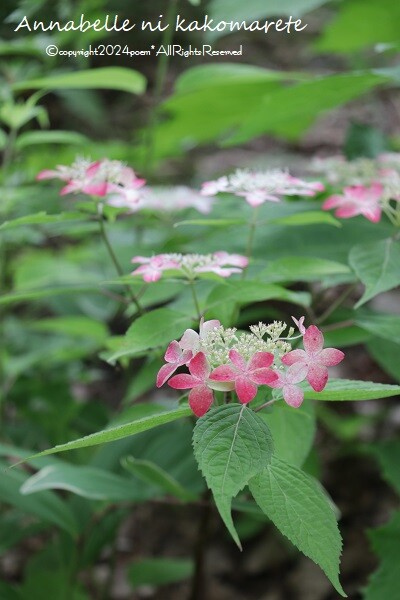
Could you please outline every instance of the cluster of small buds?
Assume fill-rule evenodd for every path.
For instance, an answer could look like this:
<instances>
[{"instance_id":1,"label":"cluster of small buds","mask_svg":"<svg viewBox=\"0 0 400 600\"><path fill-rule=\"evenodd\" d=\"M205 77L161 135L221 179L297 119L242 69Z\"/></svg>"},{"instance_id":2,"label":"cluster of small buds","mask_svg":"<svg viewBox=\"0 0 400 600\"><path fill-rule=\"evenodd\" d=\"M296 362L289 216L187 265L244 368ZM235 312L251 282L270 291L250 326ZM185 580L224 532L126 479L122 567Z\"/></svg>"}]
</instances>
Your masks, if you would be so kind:
<instances>
[{"instance_id":1,"label":"cluster of small buds","mask_svg":"<svg viewBox=\"0 0 400 600\"><path fill-rule=\"evenodd\" d=\"M221 192L226 192L231 193L237 196L244 197L248 204L255 207L268 201L279 202L282 196L291 196L295 195L304 196L313 196L324 190L323 184L315 181L309 182L303 180L292 176L286 171L281 170L253 171L245 169L239 169L231 175L222 177L216 180L205 182L202 187L201 193L206 196L214 196Z\"/></svg>"},{"instance_id":2,"label":"cluster of small buds","mask_svg":"<svg viewBox=\"0 0 400 600\"><path fill-rule=\"evenodd\" d=\"M189 390L189 405L196 416L203 416L214 402L214 390L229 392L235 391L240 403L247 404L255 398L259 386L264 385L281 389L283 399L292 407L298 407L303 403L304 389L297 385L305 379L317 393L323 390L328 380L328 372L327 367L336 365L343 360L344 354L339 350L332 348L323 348L324 339L320 330L314 325L304 328L304 316L298 321L294 319L303 339L304 350L297 349L291 350L290 344L279 337L287 327L283 322L275 322L267 325L261 322L250 327L250 332L239 332L234 328L223 328L218 320L200 321L199 333L191 329L186 330L181 339L170 343L165 354L166 364L161 367L157 376L157 387L161 387L166 381L171 388ZM172 376L178 368L185 365L190 372ZM291 327L289 333L294 332Z\"/></svg>"},{"instance_id":3,"label":"cluster of small buds","mask_svg":"<svg viewBox=\"0 0 400 600\"><path fill-rule=\"evenodd\" d=\"M109 196L106 201L115 204L119 201L128 204L135 204L140 198L140 189L145 185L145 180L138 177L132 168L119 161L106 159L95 161L83 158L78 158L71 166L60 165L54 170L43 170L37 175L37 180L52 179L59 179L67 183L62 189L60 195L72 193L81 193L92 196L103 197Z\"/></svg>"},{"instance_id":4,"label":"cluster of small buds","mask_svg":"<svg viewBox=\"0 0 400 600\"><path fill-rule=\"evenodd\" d=\"M344 157L339 156L322 159L314 159L312 166L313 170L324 175L329 183L334 186L342 188L342 193L333 195L327 198L323 204L323 210L335 209L335 215L340 218L348 218L360 215L375 223L381 220L382 212L386 213L391 220L397 224L399 207L396 211L391 205L391 201L400 203L400 154L392 153L385 153L375 159L361 158L348 162Z\"/></svg>"},{"instance_id":5,"label":"cluster of small buds","mask_svg":"<svg viewBox=\"0 0 400 600\"><path fill-rule=\"evenodd\" d=\"M138 275L142 276L143 280L148 283L158 281L161 277L164 271L173 269L179 272L179 274L191 280L203 273L213 273L222 277L226 278L235 273L241 273L243 269L248 266L248 259L244 256L221 251L205 255L197 254L187 254L169 253L157 255L151 257L135 256L131 262L140 264L142 265L133 271L131 275Z\"/></svg>"}]
</instances>

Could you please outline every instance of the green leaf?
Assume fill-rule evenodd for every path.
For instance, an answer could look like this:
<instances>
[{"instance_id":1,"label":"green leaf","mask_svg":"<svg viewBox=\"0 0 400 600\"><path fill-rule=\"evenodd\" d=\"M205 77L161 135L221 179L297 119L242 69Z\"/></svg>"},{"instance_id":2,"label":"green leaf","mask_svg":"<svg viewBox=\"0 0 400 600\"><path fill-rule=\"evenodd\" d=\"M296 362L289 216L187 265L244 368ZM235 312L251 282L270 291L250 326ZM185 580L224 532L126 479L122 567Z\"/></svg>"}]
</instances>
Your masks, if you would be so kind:
<instances>
[{"instance_id":1,"label":"green leaf","mask_svg":"<svg viewBox=\"0 0 400 600\"><path fill-rule=\"evenodd\" d=\"M131 456L127 456L121 461L124 468L144 481L162 489L166 493L171 495L185 502L193 501L197 496L184 488L178 481L163 469L151 461L138 459Z\"/></svg>"},{"instance_id":2,"label":"green leaf","mask_svg":"<svg viewBox=\"0 0 400 600\"><path fill-rule=\"evenodd\" d=\"M376 336L400 345L400 316L386 314L368 313L368 314L357 316L355 321L358 326Z\"/></svg>"},{"instance_id":3,"label":"green leaf","mask_svg":"<svg viewBox=\"0 0 400 600\"><path fill-rule=\"evenodd\" d=\"M340 263L324 259L296 256L292 257L284 257L269 263L268 266L257 275L261 280L269 282L298 281L309 281L318 280L324 277L339 274L345 274L351 272L347 266Z\"/></svg>"},{"instance_id":4,"label":"green leaf","mask_svg":"<svg viewBox=\"0 0 400 600\"><path fill-rule=\"evenodd\" d=\"M21 461L24 462L42 456L81 448L85 447L89 447L118 440L153 428L187 416L192 415L191 410L187 407L183 406L173 410L164 412L156 415L151 415L123 425L112 427L106 430L91 434L70 442L56 446L36 454Z\"/></svg>"},{"instance_id":5,"label":"green leaf","mask_svg":"<svg viewBox=\"0 0 400 600\"><path fill-rule=\"evenodd\" d=\"M66 73L61 75L55 75L47 77L17 82L12 86L15 91L20 91L32 89L54 90L59 89L109 89L128 92L135 94L141 94L145 91L146 85L146 80L140 73L132 69L121 67L106 67Z\"/></svg>"},{"instance_id":6,"label":"green leaf","mask_svg":"<svg viewBox=\"0 0 400 600\"><path fill-rule=\"evenodd\" d=\"M94 500L119 501L129 500L132 501L138 501L143 499L143 495L137 485L133 481L97 468L92 467L62 464L45 467L25 481L20 490L22 494L27 495L39 492L43 490L59 489L69 491L82 497Z\"/></svg>"},{"instance_id":7,"label":"green leaf","mask_svg":"<svg viewBox=\"0 0 400 600\"><path fill-rule=\"evenodd\" d=\"M376 362L400 384L400 364L398 356L399 348L398 343L381 338L373 338L367 345L367 349Z\"/></svg>"},{"instance_id":8,"label":"green leaf","mask_svg":"<svg viewBox=\"0 0 400 600\"><path fill-rule=\"evenodd\" d=\"M275 453L276 457L296 466L301 467L308 455L313 443L315 434L315 416L313 403L305 401L300 408L295 409L289 406L284 402L277 402L272 406L272 410L268 412L263 411L259 413L267 424L271 432L274 443Z\"/></svg>"},{"instance_id":9,"label":"green leaf","mask_svg":"<svg viewBox=\"0 0 400 600\"><path fill-rule=\"evenodd\" d=\"M378 3L374 0L353 0L349 2L340 3L340 9L336 17L328 24L316 46L319 51L345 53L358 51L368 46L393 42L398 42L398 24L400 17L400 6L391 0L383 0Z\"/></svg>"},{"instance_id":10,"label":"green leaf","mask_svg":"<svg viewBox=\"0 0 400 600\"><path fill-rule=\"evenodd\" d=\"M236 225L242 225L246 223L246 219L210 219L194 219L182 221L175 223L173 227L188 226L186 225L197 226L201 226L220 227L224 228Z\"/></svg>"},{"instance_id":11,"label":"green leaf","mask_svg":"<svg viewBox=\"0 0 400 600\"><path fill-rule=\"evenodd\" d=\"M185 559L162 558L152 559L154 558L137 561L128 568L128 579L133 589L143 586L154 586L158 587L187 579L193 574L193 564L191 560Z\"/></svg>"},{"instance_id":12,"label":"green leaf","mask_svg":"<svg viewBox=\"0 0 400 600\"><path fill-rule=\"evenodd\" d=\"M17 139L15 144L16 150L21 150L32 145L51 144L83 145L89 142L88 138L81 133L69 131L54 130L56 131L31 131L20 134Z\"/></svg>"},{"instance_id":13,"label":"green leaf","mask_svg":"<svg viewBox=\"0 0 400 600\"><path fill-rule=\"evenodd\" d=\"M108 328L100 321L95 320L88 317L80 316L65 316L63 317L53 317L39 320L32 324L29 328L39 331L64 334L69 336L91 338L101 343L108 337Z\"/></svg>"},{"instance_id":14,"label":"green leaf","mask_svg":"<svg viewBox=\"0 0 400 600\"><path fill-rule=\"evenodd\" d=\"M400 472L399 468L400 458L400 440L396 439L384 441L366 445L366 451L372 454L376 459L378 461L382 471L382 475L385 480L396 489L396 490L400 495Z\"/></svg>"},{"instance_id":15,"label":"green leaf","mask_svg":"<svg viewBox=\"0 0 400 600\"><path fill-rule=\"evenodd\" d=\"M330 213L319 211L306 211L296 214L294 214L270 220L267 224L276 224L290 226L302 226L316 224L325 224L337 227L342 227L342 223L333 217Z\"/></svg>"},{"instance_id":16,"label":"green leaf","mask_svg":"<svg viewBox=\"0 0 400 600\"><path fill-rule=\"evenodd\" d=\"M273 444L270 432L262 418L244 405L232 404L214 408L197 421L193 434L193 445L195 457L210 489L212 490L217 507L224 522L236 543L241 548L240 542L232 520L231 511L231 504L232 500L254 475L261 471L270 461L273 450Z\"/></svg>"},{"instance_id":17,"label":"green leaf","mask_svg":"<svg viewBox=\"0 0 400 600\"><path fill-rule=\"evenodd\" d=\"M357 245L352 248L349 255L349 264L365 287L365 293L354 308L357 308L378 294L396 287L400 284L400 270L398 266L400 263L400 241L389 238L381 241Z\"/></svg>"},{"instance_id":18,"label":"green leaf","mask_svg":"<svg viewBox=\"0 0 400 600\"><path fill-rule=\"evenodd\" d=\"M0 501L13 506L28 514L32 514L46 522L57 526L73 536L78 535L78 525L74 516L68 505L53 493L49 491L43 491L39 493L33 498L28 498L20 493L20 489L28 477L28 475L17 469L14 470L6 469L6 464L1 462L0 467L2 471L0 479Z\"/></svg>"},{"instance_id":19,"label":"green leaf","mask_svg":"<svg viewBox=\"0 0 400 600\"><path fill-rule=\"evenodd\" d=\"M357 401L379 399L400 395L400 386L354 380L340 379L330 379L323 392L316 392L307 388L304 395L305 399L325 401Z\"/></svg>"},{"instance_id":20,"label":"green leaf","mask_svg":"<svg viewBox=\"0 0 400 600\"><path fill-rule=\"evenodd\" d=\"M168 345L170 341L182 335L185 329L191 327L193 323L192 319L185 314L166 308L163 308L154 310L140 317L131 325L118 349L111 354L108 358L108 362L113 363L119 358L142 353L151 348Z\"/></svg>"},{"instance_id":21,"label":"green leaf","mask_svg":"<svg viewBox=\"0 0 400 600\"><path fill-rule=\"evenodd\" d=\"M376 572L371 576L368 587L364 591L364 600L373 600L394 599L398 597L399 587L398 566L400 562L400 547L399 543L400 535L400 510L392 516L390 522L379 528L374 530L370 530L366 533L371 542L374 551L380 559L380 564Z\"/></svg>"},{"instance_id":22,"label":"green leaf","mask_svg":"<svg viewBox=\"0 0 400 600\"><path fill-rule=\"evenodd\" d=\"M14 219L10 221L6 221L0 225L0 230L5 230L26 225L36 225L60 223L71 221L81 221L86 220L87 217L82 213L76 212L63 213L52 215L47 214L44 210L37 213Z\"/></svg>"},{"instance_id":23,"label":"green leaf","mask_svg":"<svg viewBox=\"0 0 400 600\"><path fill-rule=\"evenodd\" d=\"M318 482L311 477L292 465L273 457L270 465L265 468L262 473L250 480L249 488L258 505L284 535L301 551L321 567L339 594L346 597L338 577L342 542L330 501Z\"/></svg>"}]
</instances>

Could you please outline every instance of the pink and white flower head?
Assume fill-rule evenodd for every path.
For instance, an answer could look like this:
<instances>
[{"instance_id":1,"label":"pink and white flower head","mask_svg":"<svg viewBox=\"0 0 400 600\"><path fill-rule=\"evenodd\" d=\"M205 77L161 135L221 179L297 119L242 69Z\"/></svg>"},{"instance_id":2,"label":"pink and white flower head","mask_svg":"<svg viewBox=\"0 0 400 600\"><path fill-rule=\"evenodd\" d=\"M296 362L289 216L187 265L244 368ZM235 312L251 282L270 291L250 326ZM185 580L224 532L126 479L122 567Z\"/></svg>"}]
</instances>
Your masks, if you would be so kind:
<instances>
[{"instance_id":1,"label":"pink and white flower head","mask_svg":"<svg viewBox=\"0 0 400 600\"><path fill-rule=\"evenodd\" d=\"M374 182L368 187L361 185L345 187L343 195L333 195L326 199L322 206L323 210L335 209L335 215L340 218L350 218L358 215L362 215L370 221L375 223L380 221L382 212L381 201L384 193L384 189L381 183Z\"/></svg>"},{"instance_id":2,"label":"pink and white flower head","mask_svg":"<svg viewBox=\"0 0 400 600\"><path fill-rule=\"evenodd\" d=\"M304 335L306 331L304 324L305 317L303 316L298 320L294 317L292 316L291 318L297 327L301 335Z\"/></svg>"},{"instance_id":3,"label":"pink and white flower head","mask_svg":"<svg viewBox=\"0 0 400 600\"><path fill-rule=\"evenodd\" d=\"M221 325L219 320L214 320L204 321L204 318L201 318L199 326L199 333L190 328L185 331L180 341L179 342L179 346L184 350L190 350L193 354L193 355L200 351L202 344L206 339L209 333L215 329L219 328Z\"/></svg>"},{"instance_id":4,"label":"pink and white flower head","mask_svg":"<svg viewBox=\"0 0 400 600\"><path fill-rule=\"evenodd\" d=\"M316 193L324 190L323 184L319 182L308 182L292 176L286 171L279 170L259 171L244 170L238 169L235 173L203 184L201 193L207 196L213 196L221 192L228 192L240 197L244 197L248 203L253 207L259 206L267 201L278 202L282 196L300 195L301 196L314 196Z\"/></svg>"},{"instance_id":5,"label":"pink and white flower head","mask_svg":"<svg viewBox=\"0 0 400 600\"><path fill-rule=\"evenodd\" d=\"M305 367L306 373L306 379L314 390L318 392L323 390L328 380L328 371L327 367L339 364L344 359L344 353L337 349L333 348L323 348L324 342L324 338L322 333L316 326L312 325L306 329L303 339L304 350L296 349L284 355L281 360L284 365L289 367L295 364Z\"/></svg>"},{"instance_id":6,"label":"pink and white flower head","mask_svg":"<svg viewBox=\"0 0 400 600\"><path fill-rule=\"evenodd\" d=\"M138 202L131 206L131 212L135 212L143 210L167 212L173 212L183 210L189 208L193 208L203 214L207 214L211 211L214 200L210 197L206 197L198 192L186 186L176 186L174 187L147 187L143 189Z\"/></svg>"},{"instance_id":7,"label":"pink and white flower head","mask_svg":"<svg viewBox=\"0 0 400 600\"><path fill-rule=\"evenodd\" d=\"M229 254L225 252L217 252L209 255L191 254L181 254L175 253L158 255L148 258L140 256L134 257L131 262L136 263L142 263L142 266L132 272L132 275L141 275L146 282L156 281L160 279L162 272L169 269L179 270L179 274L192 280L202 273L213 273L225 278L230 276L235 273L241 273L243 269L248 263L248 259L243 256L235 254Z\"/></svg>"},{"instance_id":8,"label":"pink and white flower head","mask_svg":"<svg viewBox=\"0 0 400 600\"><path fill-rule=\"evenodd\" d=\"M156 384L160 388L178 368L189 363L193 356L192 350L183 350L177 341L172 341L169 345L165 354L164 357L166 364L162 366L158 372Z\"/></svg>"},{"instance_id":9,"label":"pink and white flower head","mask_svg":"<svg viewBox=\"0 0 400 600\"><path fill-rule=\"evenodd\" d=\"M229 353L230 365L222 365L213 370L210 376L211 380L219 382L234 382L237 395L241 404L247 404L256 397L258 385L269 385L277 379L276 373L270 368L274 360L273 354L266 352L256 352L250 360L246 361L242 355L236 350L232 349Z\"/></svg>"},{"instance_id":10,"label":"pink and white flower head","mask_svg":"<svg viewBox=\"0 0 400 600\"><path fill-rule=\"evenodd\" d=\"M182 374L173 376L168 382L169 386L175 389L190 389L189 396L189 405L196 416L201 417L208 411L212 404L214 398L213 393L208 384L208 380L210 372L210 366L203 352L199 352L188 364L190 374Z\"/></svg>"},{"instance_id":11,"label":"pink and white flower head","mask_svg":"<svg viewBox=\"0 0 400 600\"><path fill-rule=\"evenodd\" d=\"M304 380L307 375L307 367L302 363L295 363L288 368L285 372L277 371L277 379L269 384L272 388L282 389L283 398L287 404L295 408L300 407L304 399L304 390L296 385Z\"/></svg>"},{"instance_id":12,"label":"pink and white flower head","mask_svg":"<svg viewBox=\"0 0 400 600\"><path fill-rule=\"evenodd\" d=\"M61 165L54 170L47 170L41 171L36 178L40 180L56 178L66 182L60 193L62 195L78 192L93 196L103 197L110 194L123 198L125 202L136 202L139 198L138 190L145 185L145 180L138 178L133 170L119 161L104 159L94 162L83 158L79 158L69 167ZM115 198L114 202L118 202Z\"/></svg>"}]
</instances>

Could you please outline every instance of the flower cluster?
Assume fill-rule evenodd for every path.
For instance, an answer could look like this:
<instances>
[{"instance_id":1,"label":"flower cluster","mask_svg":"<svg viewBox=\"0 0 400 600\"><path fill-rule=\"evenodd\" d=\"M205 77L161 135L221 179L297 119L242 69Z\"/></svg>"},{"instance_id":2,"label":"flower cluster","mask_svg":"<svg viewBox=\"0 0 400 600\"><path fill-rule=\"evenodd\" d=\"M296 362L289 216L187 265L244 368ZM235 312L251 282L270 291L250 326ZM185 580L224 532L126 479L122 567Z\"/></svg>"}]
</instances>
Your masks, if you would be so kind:
<instances>
[{"instance_id":1,"label":"flower cluster","mask_svg":"<svg viewBox=\"0 0 400 600\"><path fill-rule=\"evenodd\" d=\"M37 179L40 180L56 178L67 183L61 190L60 195L79 192L88 195L101 197L110 196L110 199L118 199L129 205L133 205L140 199L140 194L139 190L144 186L145 180L137 177L133 169L116 160L103 159L98 161L93 161L83 158L79 158L70 166L59 165L55 170L43 170L38 174Z\"/></svg>"},{"instance_id":2,"label":"flower cluster","mask_svg":"<svg viewBox=\"0 0 400 600\"><path fill-rule=\"evenodd\" d=\"M304 316L299 321L295 321L303 338L304 349L292 350L287 338L280 338L287 325L279 321L268 325L261 323L250 327L250 332L239 332L234 328L224 328L218 320L200 321L199 333L191 329L187 329L180 340L171 342L165 354L166 364L159 370L157 378L157 388L167 383L171 388L189 390L189 405L196 416L200 417L208 411L214 400L214 390L229 392L235 391L240 403L247 404L255 398L259 386L266 385L272 388L281 389L283 398L289 406L300 407L304 397L304 389L297 385L305 379L317 393L323 390L328 380L328 372L327 367L336 365L343 360L344 354L339 350L332 348L323 348L324 340L322 333L316 326L312 325L305 329L303 325ZM186 365L189 372L172 376L178 368ZM289 328L289 335L293 335L293 328Z\"/></svg>"},{"instance_id":3,"label":"flower cluster","mask_svg":"<svg viewBox=\"0 0 400 600\"><path fill-rule=\"evenodd\" d=\"M151 257L135 256L131 262L140 264L142 265L133 271L131 275L141 275L144 281L148 283L157 281L161 278L163 271L173 269L179 271L180 274L192 280L202 273L213 273L225 278L230 276L235 273L241 273L243 269L248 265L248 259L244 256L221 251L205 255L197 254L187 254L169 253L156 255Z\"/></svg>"},{"instance_id":4,"label":"flower cluster","mask_svg":"<svg viewBox=\"0 0 400 600\"><path fill-rule=\"evenodd\" d=\"M331 185L343 187L343 193L335 194L327 198L323 204L323 210L336 209L335 214L340 218L349 218L358 215L362 215L372 222L379 222L383 211L396 223L396 210L391 206L390 201L400 202L400 154L387 153L379 156L375 159L361 158L352 161L348 161L340 156L323 159L315 159L313 163L313 170L323 174Z\"/></svg>"},{"instance_id":5,"label":"flower cluster","mask_svg":"<svg viewBox=\"0 0 400 600\"><path fill-rule=\"evenodd\" d=\"M216 180L205 182L202 187L201 193L206 196L214 196L221 192L228 192L240 197L244 197L248 204L255 207L268 201L279 202L281 196L291 196L295 195L304 196L314 196L316 193L324 190L323 184L319 182L308 182L292 176L286 171L279 170L255 171L238 169L231 175L222 177Z\"/></svg>"}]
</instances>

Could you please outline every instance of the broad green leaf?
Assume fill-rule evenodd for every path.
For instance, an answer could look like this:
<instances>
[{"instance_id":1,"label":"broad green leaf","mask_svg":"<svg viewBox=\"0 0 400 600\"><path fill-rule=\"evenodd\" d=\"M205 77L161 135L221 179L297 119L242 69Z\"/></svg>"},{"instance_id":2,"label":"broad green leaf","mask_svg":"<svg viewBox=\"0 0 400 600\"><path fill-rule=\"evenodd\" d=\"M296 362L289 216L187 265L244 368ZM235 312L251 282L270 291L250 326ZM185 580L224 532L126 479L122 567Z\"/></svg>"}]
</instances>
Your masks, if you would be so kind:
<instances>
[{"instance_id":1,"label":"broad green leaf","mask_svg":"<svg viewBox=\"0 0 400 600\"><path fill-rule=\"evenodd\" d=\"M82 145L88 143L88 138L87 138L79 132L55 130L56 131L31 131L23 133L17 137L15 146L17 150L21 150L32 145L53 144Z\"/></svg>"},{"instance_id":2,"label":"broad green leaf","mask_svg":"<svg viewBox=\"0 0 400 600\"><path fill-rule=\"evenodd\" d=\"M32 89L54 90L59 89L109 89L128 92L135 94L141 94L145 91L146 81L144 77L138 72L132 69L121 67L104 67L94 69L74 71L63 74L23 81L14 83L13 88L16 91L20 91Z\"/></svg>"},{"instance_id":3,"label":"broad green leaf","mask_svg":"<svg viewBox=\"0 0 400 600\"><path fill-rule=\"evenodd\" d=\"M164 412L157 415L151 415L123 425L117 426L88 435L73 441L50 448L25 459L21 462L42 456L87 447L93 446L121 439L153 428L187 416L192 415L191 410L187 407L183 406L173 410Z\"/></svg>"},{"instance_id":4,"label":"broad green leaf","mask_svg":"<svg viewBox=\"0 0 400 600\"><path fill-rule=\"evenodd\" d=\"M342 545L341 538L331 504L319 483L311 477L292 465L273 457L271 463L259 474L249 481L249 488L258 505L284 535L301 551L321 567L339 594L346 597L338 578L340 557Z\"/></svg>"},{"instance_id":5,"label":"broad green leaf","mask_svg":"<svg viewBox=\"0 0 400 600\"><path fill-rule=\"evenodd\" d=\"M330 213L319 211L306 211L300 213L274 219L268 221L268 224L277 224L289 226L303 226L313 224L325 224L337 227L342 227L341 222L334 218Z\"/></svg>"},{"instance_id":6,"label":"broad green leaf","mask_svg":"<svg viewBox=\"0 0 400 600\"><path fill-rule=\"evenodd\" d=\"M373 600L394 599L398 597L399 593L399 583L398 566L400 563L400 547L399 543L400 535L400 510L394 514L389 522L383 526L377 529L368 531L367 534L371 542L374 551L380 560L380 564L377 570L371 577L363 596L364 600Z\"/></svg>"},{"instance_id":7,"label":"broad green leaf","mask_svg":"<svg viewBox=\"0 0 400 600\"><path fill-rule=\"evenodd\" d=\"M273 444L270 432L263 419L244 405L232 404L214 408L197 421L193 434L193 445L195 457L209 487L212 491L218 509L224 522L236 543L241 548L240 542L233 523L231 513L231 504L232 500L254 475L261 471L270 461L273 450Z\"/></svg>"},{"instance_id":8,"label":"broad green leaf","mask_svg":"<svg viewBox=\"0 0 400 600\"><path fill-rule=\"evenodd\" d=\"M396 489L396 490L400 495L400 472L399 468L400 458L400 439L394 439L380 442L375 442L366 446L366 450L374 456L378 461L382 471L382 475L385 480Z\"/></svg>"},{"instance_id":9,"label":"broad green leaf","mask_svg":"<svg viewBox=\"0 0 400 600\"><path fill-rule=\"evenodd\" d=\"M398 343L381 338L374 338L367 343L367 348L369 352L378 364L400 384L400 363L398 354L399 352L399 348Z\"/></svg>"},{"instance_id":10,"label":"broad green leaf","mask_svg":"<svg viewBox=\"0 0 400 600\"><path fill-rule=\"evenodd\" d=\"M85 292L95 292L100 293L100 286L95 284L89 285L71 285L66 286L46 287L39 289L35 289L0 295L0 303L5 305L23 302L30 300L43 299L53 296L75 294Z\"/></svg>"},{"instance_id":11,"label":"broad green leaf","mask_svg":"<svg viewBox=\"0 0 400 600\"><path fill-rule=\"evenodd\" d=\"M397 2L390 0L382 0L378 3L374 0L353 0L349 2L340 3L339 12L325 28L323 34L316 45L318 51L345 53L358 51L368 46L393 42L398 42L398 24L400 17L400 8Z\"/></svg>"},{"instance_id":12,"label":"broad green leaf","mask_svg":"<svg viewBox=\"0 0 400 600\"><path fill-rule=\"evenodd\" d=\"M77 212L63 213L52 215L47 214L44 210L35 214L17 218L9 221L6 221L0 225L0 231L26 225L41 225L66 222L71 221L82 221L86 219L86 216L82 213Z\"/></svg>"},{"instance_id":13,"label":"broad green leaf","mask_svg":"<svg viewBox=\"0 0 400 600\"><path fill-rule=\"evenodd\" d=\"M307 388L304 395L305 399L325 401L357 401L378 399L400 395L400 386L376 383L364 381L341 379L331 379L321 393Z\"/></svg>"},{"instance_id":14,"label":"broad green leaf","mask_svg":"<svg viewBox=\"0 0 400 600\"><path fill-rule=\"evenodd\" d=\"M192 319L185 314L166 308L157 309L138 318L131 326L128 330L119 348L111 354L108 359L109 363L114 363L119 358L142 353L148 349L163 346L167 347L169 343L177 337L181 337L185 329L191 327L193 323Z\"/></svg>"},{"instance_id":15,"label":"broad green leaf","mask_svg":"<svg viewBox=\"0 0 400 600\"><path fill-rule=\"evenodd\" d=\"M366 343L371 339L371 334L359 327L350 325L346 327L324 331L324 326L322 329L324 335L326 347L339 347L341 348Z\"/></svg>"},{"instance_id":16,"label":"broad green leaf","mask_svg":"<svg viewBox=\"0 0 400 600\"><path fill-rule=\"evenodd\" d=\"M106 325L99 321L83 316L65 316L61 317L54 317L41 319L32 324L29 328L39 331L64 334L74 337L82 337L94 339L101 343L108 337L108 331Z\"/></svg>"},{"instance_id":17,"label":"broad green leaf","mask_svg":"<svg viewBox=\"0 0 400 600\"><path fill-rule=\"evenodd\" d=\"M274 443L275 455L278 458L296 466L301 467L308 455L313 443L315 434L315 416L313 403L305 401L300 408L295 409L289 406L284 402L276 402L269 413L263 411L259 413L267 424L271 432Z\"/></svg>"},{"instance_id":18,"label":"broad green leaf","mask_svg":"<svg viewBox=\"0 0 400 600\"><path fill-rule=\"evenodd\" d=\"M294 303L303 306L307 306L310 301L310 294L303 292L294 292L277 285L262 283L258 281L236 281L233 283L227 282L220 284L213 288L208 297L206 302L207 312L220 317L224 320L223 316L219 314L221 310L224 316L227 309L231 309L234 304L242 305L276 299Z\"/></svg>"},{"instance_id":19,"label":"broad green leaf","mask_svg":"<svg viewBox=\"0 0 400 600\"><path fill-rule=\"evenodd\" d=\"M172 476L153 462L148 460L142 460L129 456L122 460L122 466L127 470L135 475L147 483L149 483L161 489L166 493L176 497L181 500L186 502L195 500L197 496L187 490Z\"/></svg>"},{"instance_id":20,"label":"broad green leaf","mask_svg":"<svg viewBox=\"0 0 400 600\"><path fill-rule=\"evenodd\" d=\"M193 572L193 565L192 561L188 559L168 558L153 558L136 561L133 565L128 568L128 579L133 589L143 586L153 586L157 587L170 584L176 582L189 578Z\"/></svg>"},{"instance_id":21,"label":"broad green leaf","mask_svg":"<svg viewBox=\"0 0 400 600\"><path fill-rule=\"evenodd\" d=\"M376 336L400 345L400 316L387 314L367 313L369 314L357 316L355 322L358 326Z\"/></svg>"},{"instance_id":22,"label":"broad green leaf","mask_svg":"<svg viewBox=\"0 0 400 600\"><path fill-rule=\"evenodd\" d=\"M133 481L97 468L92 467L64 464L58 464L44 467L25 481L20 490L22 494L27 495L36 493L45 490L59 489L69 491L82 497L94 500L117 501L129 500L132 501L138 501L144 499L137 484Z\"/></svg>"},{"instance_id":23,"label":"broad green leaf","mask_svg":"<svg viewBox=\"0 0 400 600\"><path fill-rule=\"evenodd\" d=\"M0 479L0 501L15 507L28 514L34 515L46 522L57 526L73 536L76 536L78 532L78 525L72 512L65 502L64 502L52 492L48 491L42 491L32 498L28 498L20 493L20 486L29 478L27 474L18 469L12 470L6 468L7 465L1 462L0 467L2 471Z\"/></svg>"},{"instance_id":24,"label":"broad green leaf","mask_svg":"<svg viewBox=\"0 0 400 600\"><path fill-rule=\"evenodd\" d=\"M398 266L400 263L400 241L389 238L381 241L357 245L351 249L349 256L349 264L365 287L365 293L356 305L357 308L378 294L396 287L400 284L400 270Z\"/></svg>"},{"instance_id":25,"label":"broad green leaf","mask_svg":"<svg viewBox=\"0 0 400 600\"><path fill-rule=\"evenodd\" d=\"M294 257L284 257L269 263L267 267L260 272L257 276L261 280L269 282L296 281L309 281L318 280L326 276L341 274L346 274L350 272L347 266L337 262L318 258L302 257L292 256Z\"/></svg>"}]
</instances>

